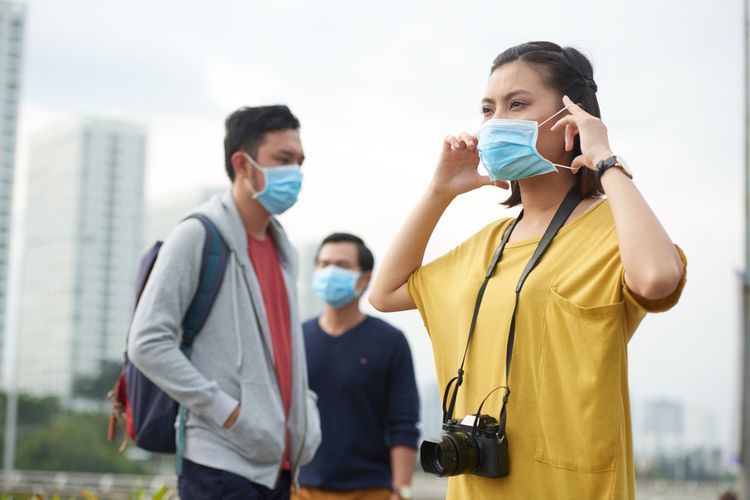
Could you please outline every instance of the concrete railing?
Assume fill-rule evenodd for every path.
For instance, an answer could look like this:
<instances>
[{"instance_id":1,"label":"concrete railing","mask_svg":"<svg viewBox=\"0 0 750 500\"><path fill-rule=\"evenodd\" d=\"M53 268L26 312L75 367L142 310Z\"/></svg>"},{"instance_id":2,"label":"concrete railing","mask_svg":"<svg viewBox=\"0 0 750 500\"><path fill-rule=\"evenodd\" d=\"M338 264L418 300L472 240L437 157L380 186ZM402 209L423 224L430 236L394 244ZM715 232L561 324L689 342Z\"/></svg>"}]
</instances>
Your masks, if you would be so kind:
<instances>
[{"instance_id":1,"label":"concrete railing","mask_svg":"<svg viewBox=\"0 0 750 500\"><path fill-rule=\"evenodd\" d=\"M69 496L80 496L83 491L102 499L127 499L140 490L144 492L144 499L150 499L165 487L171 490L172 498L176 498L176 478L173 474L157 475L138 475L36 471L15 471L10 474L2 477L1 490L6 493L38 494L50 499L52 495ZM444 499L447 480L418 474L414 482L415 500L437 500ZM163 498L169 498L169 494Z\"/></svg>"},{"instance_id":2,"label":"concrete railing","mask_svg":"<svg viewBox=\"0 0 750 500\"><path fill-rule=\"evenodd\" d=\"M176 498L176 478L174 474L152 475L137 475L38 471L16 471L2 478L1 487L3 493L39 494L44 498L50 498L55 494L62 496L79 496L85 491L95 497L114 500L133 498L134 494L142 490L144 499L150 499L160 491L168 489L170 494L165 495L163 499ZM732 489L734 485L730 483L712 483L653 481L638 480L636 486L637 492L636 497L640 500L717 500L722 492ZM445 498L447 480L419 473L414 477L415 500L440 500Z\"/></svg>"}]
</instances>

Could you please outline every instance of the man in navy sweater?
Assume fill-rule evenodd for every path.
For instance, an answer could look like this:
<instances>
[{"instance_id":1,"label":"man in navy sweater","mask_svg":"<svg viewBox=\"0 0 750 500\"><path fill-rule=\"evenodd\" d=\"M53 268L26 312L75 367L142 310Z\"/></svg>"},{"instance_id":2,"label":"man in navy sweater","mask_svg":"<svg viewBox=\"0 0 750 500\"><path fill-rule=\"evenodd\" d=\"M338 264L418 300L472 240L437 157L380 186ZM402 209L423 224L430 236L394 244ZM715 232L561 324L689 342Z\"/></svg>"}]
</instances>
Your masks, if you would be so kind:
<instances>
[{"instance_id":1,"label":"man in navy sweater","mask_svg":"<svg viewBox=\"0 0 750 500\"><path fill-rule=\"evenodd\" d=\"M412 498L411 483L415 465L418 437L419 402L410 349L402 332L382 320L362 314L358 300L369 284L374 263L373 255L360 238L347 233L336 233L325 238L318 251L313 287L326 304L323 314L305 323L303 327L308 363L309 383L312 390L317 393L323 438L322 443L312 461L301 469L299 483L302 487L296 496L297 500L407 500Z\"/></svg>"}]
</instances>

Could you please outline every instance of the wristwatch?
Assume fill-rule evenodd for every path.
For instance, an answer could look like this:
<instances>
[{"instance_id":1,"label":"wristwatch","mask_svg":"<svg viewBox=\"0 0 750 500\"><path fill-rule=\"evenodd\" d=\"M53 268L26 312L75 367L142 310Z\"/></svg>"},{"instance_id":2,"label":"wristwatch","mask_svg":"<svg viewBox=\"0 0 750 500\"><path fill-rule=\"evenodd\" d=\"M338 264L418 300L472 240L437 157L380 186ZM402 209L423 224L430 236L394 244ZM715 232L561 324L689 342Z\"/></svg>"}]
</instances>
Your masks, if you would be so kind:
<instances>
[{"instance_id":1,"label":"wristwatch","mask_svg":"<svg viewBox=\"0 0 750 500\"><path fill-rule=\"evenodd\" d=\"M392 488L392 492L398 495L403 500L413 500L413 491L411 486L402 486L397 488L396 487Z\"/></svg>"},{"instance_id":2,"label":"wristwatch","mask_svg":"<svg viewBox=\"0 0 750 500\"><path fill-rule=\"evenodd\" d=\"M614 155L598 162L595 169L596 178L599 180L605 172L611 168L617 168L622 171L625 175L631 179L633 179L633 175L626 162L619 156Z\"/></svg>"}]
</instances>

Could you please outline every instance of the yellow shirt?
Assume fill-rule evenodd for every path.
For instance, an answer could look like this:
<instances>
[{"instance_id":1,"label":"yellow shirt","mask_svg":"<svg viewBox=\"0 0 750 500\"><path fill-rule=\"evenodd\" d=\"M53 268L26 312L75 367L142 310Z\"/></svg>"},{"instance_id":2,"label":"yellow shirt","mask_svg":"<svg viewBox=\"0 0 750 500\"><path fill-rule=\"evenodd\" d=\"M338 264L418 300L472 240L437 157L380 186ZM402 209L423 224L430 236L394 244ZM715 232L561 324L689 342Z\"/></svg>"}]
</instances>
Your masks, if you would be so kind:
<instances>
[{"instance_id":1,"label":"yellow shirt","mask_svg":"<svg viewBox=\"0 0 750 500\"><path fill-rule=\"evenodd\" d=\"M507 428L510 462L510 476L492 479L466 474L449 478L447 499L469 500L494 499L533 500L634 499L635 492L627 365L627 343L647 312L666 311L677 303L684 286L685 277L671 296L654 302L635 295L625 284L614 221L608 201L604 200L562 228L524 286L520 298L511 368ZM476 296L493 254L512 219L504 219L488 225L449 253L418 269L409 279L409 292L419 310L432 343L438 380L442 391L458 369L465 346ZM459 391L454 419L475 412L482 400L492 389L505 384L505 354L517 280L540 240L509 242L485 293L467 359L463 385ZM499 418L502 390L490 396L482 411ZM685 264L684 254L677 248Z\"/></svg>"}]
</instances>

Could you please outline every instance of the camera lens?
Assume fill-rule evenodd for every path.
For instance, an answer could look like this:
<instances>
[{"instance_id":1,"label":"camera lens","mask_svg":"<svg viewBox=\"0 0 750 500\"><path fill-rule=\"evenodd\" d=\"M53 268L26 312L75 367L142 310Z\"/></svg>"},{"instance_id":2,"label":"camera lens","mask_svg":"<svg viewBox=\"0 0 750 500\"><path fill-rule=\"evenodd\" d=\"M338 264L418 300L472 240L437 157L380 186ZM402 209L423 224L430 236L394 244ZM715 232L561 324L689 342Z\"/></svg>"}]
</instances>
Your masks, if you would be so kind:
<instances>
[{"instance_id":1,"label":"camera lens","mask_svg":"<svg viewBox=\"0 0 750 500\"><path fill-rule=\"evenodd\" d=\"M443 477L452 476L474 471L479 463L479 449L477 444L470 434L459 431L444 432L438 441L424 440L420 448L420 460L423 468L426 472Z\"/></svg>"},{"instance_id":2,"label":"camera lens","mask_svg":"<svg viewBox=\"0 0 750 500\"><path fill-rule=\"evenodd\" d=\"M442 448L439 446L437 446L434 452L433 462L433 466L435 470L439 472L440 475L443 475L445 469L445 465Z\"/></svg>"},{"instance_id":3,"label":"camera lens","mask_svg":"<svg viewBox=\"0 0 750 500\"><path fill-rule=\"evenodd\" d=\"M435 468L440 470L440 475L445 476L450 476L462 474L474 470L478 462L478 449L472 439L468 434L461 432L453 432L444 434L434 453L434 464Z\"/></svg>"},{"instance_id":4,"label":"camera lens","mask_svg":"<svg viewBox=\"0 0 750 500\"><path fill-rule=\"evenodd\" d=\"M427 439L425 439L420 446L420 460L423 470L428 473L443 476L443 470L444 470L442 453L439 447L439 442Z\"/></svg>"}]
</instances>

